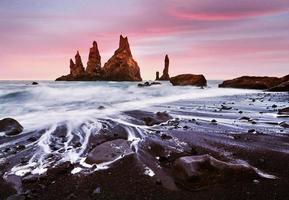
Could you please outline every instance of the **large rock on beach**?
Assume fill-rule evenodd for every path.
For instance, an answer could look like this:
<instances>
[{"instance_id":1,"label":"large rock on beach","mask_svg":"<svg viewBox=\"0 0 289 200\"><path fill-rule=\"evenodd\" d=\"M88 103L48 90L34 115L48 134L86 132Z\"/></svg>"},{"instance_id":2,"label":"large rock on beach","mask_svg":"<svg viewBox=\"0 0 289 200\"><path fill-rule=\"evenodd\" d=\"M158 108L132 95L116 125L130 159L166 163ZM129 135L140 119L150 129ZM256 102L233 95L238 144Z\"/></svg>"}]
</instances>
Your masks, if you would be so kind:
<instances>
[{"instance_id":1,"label":"large rock on beach","mask_svg":"<svg viewBox=\"0 0 289 200\"><path fill-rule=\"evenodd\" d=\"M281 77L283 78L274 77L270 77L264 76L266 77L250 76L244 76L230 80L227 80L220 84L219 87L226 88L233 88L252 89L260 89L264 90L276 87L277 86L286 81L289 81L289 76ZM280 88L284 88L284 86L280 86Z\"/></svg>"},{"instance_id":2,"label":"large rock on beach","mask_svg":"<svg viewBox=\"0 0 289 200\"><path fill-rule=\"evenodd\" d=\"M170 78L170 82L175 86L198 86L202 87L207 85L207 81L205 77L202 75L187 74L184 74L180 75Z\"/></svg>"},{"instance_id":3,"label":"large rock on beach","mask_svg":"<svg viewBox=\"0 0 289 200\"><path fill-rule=\"evenodd\" d=\"M20 134L23 130L23 128L19 122L14 119L10 118L5 118L1 120L0 121L0 132L4 132L6 135L11 136Z\"/></svg>"},{"instance_id":4,"label":"large rock on beach","mask_svg":"<svg viewBox=\"0 0 289 200\"><path fill-rule=\"evenodd\" d=\"M112 81L142 81L142 79L140 73L140 69L137 63L133 58L127 36L124 38L121 34L119 44L119 48L116 50L114 54L103 67L104 75L103 79L105 80Z\"/></svg>"},{"instance_id":5,"label":"large rock on beach","mask_svg":"<svg viewBox=\"0 0 289 200\"><path fill-rule=\"evenodd\" d=\"M114 160L134 153L131 149L128 141L121 139L116 139L118 140L109 141L101 144L95 147L88 155L85 161L86 163L91 164L97 164L114 161Z\"/></svg>"},{"instance_id":6,"label":"large rock on beach","mask_svg":"<svg viewBox=\"0 0 289 200\"><path fill-rule=\"evenodd\" d=\"M213 157L209 155L200 155L196 156L187 156L179 158L174 161L173 165L174 175L177 179L186 181L197 182L202 185L208 185L208 183L213 183L227 179L254 179L260 176L256 172L252 167L241 164L234 164L225 162L218 160Z\"/></svg>"}]
</instances>

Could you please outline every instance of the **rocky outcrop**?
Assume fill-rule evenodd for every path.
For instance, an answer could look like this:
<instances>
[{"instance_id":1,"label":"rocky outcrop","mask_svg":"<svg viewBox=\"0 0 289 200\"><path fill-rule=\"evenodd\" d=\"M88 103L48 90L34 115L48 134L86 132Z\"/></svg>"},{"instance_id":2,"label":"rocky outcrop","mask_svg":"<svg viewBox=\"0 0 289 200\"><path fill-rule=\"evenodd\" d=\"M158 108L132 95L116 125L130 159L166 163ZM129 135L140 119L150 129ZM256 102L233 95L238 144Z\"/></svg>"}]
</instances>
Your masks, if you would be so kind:
<instances>
[{"instance_id":1,"label":"rocky outcrop","mask_svg":"<svg viewBox=\"0 0 289 200\"><path fill-rule=\"evenodd\" d=\"M91 164L97 164L109 162L113 161L121 157L123 157L134 153L131 149L128 141L121 139L116 139L118 140L109 141L101 144L95 147L88 155L85 161L86 163Z\"/></svg>"},{"instance_id":2,"label":"rocky outcrop","mask_svg":"<svg viewBox=\"0 0 289 200\"><path fill-rule=\"evenodd\" d=\"M119 48L116 50L114 54L103 67L104 73L103 79L105 80L112 81L142 81L142 79L140 73L140 69L137 63L133 58L128 41L127 37L124 38L121 34L119 44Z\"/></svg>"},{"instance_id":3,"label":"rocky outcrop","mask_svg":"<svg viewBox=\"0 0 289 200\"><path fill-rule=\"evenodd\" d=\"M70 74L57 78L56 81L79 81L84 80L86 75L85 70L83 66L82 60L80 55L79 52L78 50L75 56L75 64L74 62L71 58L70 61Z\"/></svg>"},{"instance_id":4,"label":"rocky outcrop","mask_svg":"<svg viewBox=\"0 0 289 200\"><path fill-rule=\"evenodd\" d=\"M80 77L84 75L85 69L84 69L81 57L79 53L79 51L77 51L77 54L75 56L75 65L74 63L71 59L70 62L70 73L72 76L73 77Z\"/></svg>"},{"instance_id":5,"label":"rocky outcrop","mask_svg":"<svg viewBox=\"0 0 289 200\"><path fill-rule=\"evenodd\" d=\"M286 82L283 82L280 84L276 86L269 89L269 91L276 92L289 92L289 81L284 81Z\"/></svg>"},{"instance_id":6,"label":"rocky outcrop","mask_svg":"<svg viewBox=\"0 0 289 200\"><path fill-rule=\"evenodd\" d=\"M175 86L197 86L202 87L207 85L207 81L205 77L202 75L187 74L184 74L180 75L170 78L170 82Z\"/></svg>"},{"instance_id":7,"label":"rocky outcrop","mask_svg":"<svg viewBox=\"0 0 289 200\"><path fill-rule=\"evenodd\" d=\"M163 71L163 75L159 78L159 80L166 81L170 80L169 71L169 58L167 54L165 57L165 66Z\"/></svg>"},{"instance_id":8,"label":"rocky outcrop","mask_svg":"<svg viewBox=\"0 0 289 200\"><path fill-rule=\"evenodd\" d=\"M220 84L219 87L226 88L233 88L252 89L261 89L265 90L268 89L274 91L272 90L276 90L277 92L277 87L276 89L272 89L279 85L280 86L280 91L282 87L284 89L286 88L286 84L284 85L280 85L281 84L284 82L289 81L289 76L281 77L283 78L273 77L267 77L247 76L243 76L241 77L230 80L227 80Z\"/></svg>"},{"instance_id":9,"label":"rocky outcrop","mask_svg":"<svg viewBox=\"0 0 289 200\"><path fill-rule=\"evenodd\" d=\"M4 132L6 135L11 136L20 134L23 130L23 128L19 122L14 119L10 118L5 118L1 120L0 121L0 132Z\"/></svg>"},{"instance_id":10,"label":"rocky outcrop","mask_svg":"<svg viewBox=\"0 0 289 200\"><path fill-rule=\"evenodd\" d=\"M78 51L75 57L75 63L71 58L70 63L70 74L57 78L56 81L96 81L100 80L115 81L142 81L140 73L140 69L137 63L133 58L129 45L128 38L121 35L119 43L119 47L114 54L104 66L105 67L101 68L101 57L99 52L97 43L94 40L93 46L90 50L86 70L84 69L81 58Z\"/></svg>"},{"instance_id":11,"label":"rocky outcrop","mask_svg":"<svg viewBox=\"0 0 289 200\"><path fill-rule=\"evenodd\" d=\"M88 76L93 77L98 76L98 78L101 74L101 58L96 41L93 42L93 47L91 48L90 49L87 65L86 72Z\"/></svg>"},{"instance_id":12,"label":"rocky outcrop","mask_svg":"<svg viewBox=\"0 0 289 200\"><path fill-rule=\"evenodd\" d=\"M156 79L154 80L158 81L160 79L159 75L159 71L157 71L156 74Z\"/></svg>"}]
</instances>

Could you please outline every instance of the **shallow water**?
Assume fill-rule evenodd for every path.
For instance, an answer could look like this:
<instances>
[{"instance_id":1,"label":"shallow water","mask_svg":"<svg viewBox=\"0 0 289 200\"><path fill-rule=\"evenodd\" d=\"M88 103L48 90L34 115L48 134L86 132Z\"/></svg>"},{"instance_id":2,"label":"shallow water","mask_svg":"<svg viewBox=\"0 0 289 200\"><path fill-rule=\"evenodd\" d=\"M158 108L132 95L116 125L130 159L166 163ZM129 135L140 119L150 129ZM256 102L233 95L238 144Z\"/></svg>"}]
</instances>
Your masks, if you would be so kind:
<instances>
[{"instance_id":1,"label":"shallow water","mask_svg":"<svg viewBox=\"0 0 289 200\"><path fill-rule=\"evenodd\" d=\"M222 134L246 132L253 126L246 121L235 121L242 116L246 115L258 122L254 127L257 131L265 131L269 134L278 135L285 135L289 133L278 125L280 121L274 109L270 108L274 103L280 108L288 105L288 94L282 94L270 97L270 94L254 90L229 89L217 88L218 81L209 81L208 87L204 89L193 87L173 87L167 82L150 87L142 88L137 87L137 83L120 82L63 82L41 81L35 86L26 81L0 81L0 118L12 117L23 125L24 131L19 136L11 137L0 136L0 147L1 151L19 144L26 144L26 150L21 152L17 159L10 155L11 169L8 173L14 173L18 175L23 175L29 172L33 174L43 173L50 167L66 161L77 163L82 167L89 167L83 162L90 147L91 140L99 135L101 130L113 128L119 125L128 134L127 138L137 153L141 142L145 141L147 137L154 138L149 134L153 128L142 124L134 123L131 116L127 115L125 111L140 110L152 112L166 111L175 118L186 120L194 118L200 120L200 125L191 129L196 132L208 132L218 134ZM175 139L169 146L182 151L187 145ZM220 126L213 126L206 124L215 118ZM29 161L24 164L19 164L19 158L26 157ZM289 149L270 147L289 154ZM232 107L230 110L220 109L222 104ZM35 142L30 143L26 141L32 136L36 138ZM3 162L8 156L3 152L0 157ZM100 169L105 168L105 164L97 166ZM275 126L269 123L278 123ZM242 114L237 113L242 109ZM252 102L252 96L256 101ZM77 168L79 173L81 168Z\"/></svg>"}]
</instances>

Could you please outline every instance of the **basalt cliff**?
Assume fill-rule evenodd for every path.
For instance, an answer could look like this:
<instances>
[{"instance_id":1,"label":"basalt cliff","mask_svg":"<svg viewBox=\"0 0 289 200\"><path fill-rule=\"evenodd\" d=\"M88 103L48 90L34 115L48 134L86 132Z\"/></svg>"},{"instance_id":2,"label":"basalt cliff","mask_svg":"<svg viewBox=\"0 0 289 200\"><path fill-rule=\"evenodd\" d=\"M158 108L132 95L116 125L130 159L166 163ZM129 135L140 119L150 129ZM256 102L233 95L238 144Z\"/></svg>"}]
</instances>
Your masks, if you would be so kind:
<instances>
[{"instance_id":1,"label":"basalt cliff","mask_svg":"<svg viewBox=\"0 0 289 200\"><path fill-rule=\"evenodd\" d=\"M101 58L97 44L94 40L93 45L90 49L87 65L86 69L84 68L81 57L78 51L75 57L75 61L70 60L70 74L57 78L56 81L100 81L104 80L109 81L142 81L139 67L137 63L133 58L128 40L128 38L121 35L119 43L119 47L114 54L102 68L101 65Z\"/></svg>"}]
</instances>

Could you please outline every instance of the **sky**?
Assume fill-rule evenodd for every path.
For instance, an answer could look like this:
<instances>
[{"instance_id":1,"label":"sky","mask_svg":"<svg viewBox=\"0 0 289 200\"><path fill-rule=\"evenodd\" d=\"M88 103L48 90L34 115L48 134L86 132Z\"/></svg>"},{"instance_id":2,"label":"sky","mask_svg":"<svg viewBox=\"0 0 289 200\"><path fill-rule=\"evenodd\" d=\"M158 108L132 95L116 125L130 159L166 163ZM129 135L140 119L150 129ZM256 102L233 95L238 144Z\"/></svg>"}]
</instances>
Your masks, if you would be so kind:
<instances>
[{"instance_id":1,"label":"sky","mask_svg":"<svg viewBox=\"0 0 289 200\"><path fill-rule=\"evenodd\" d=\"M164 66L164 58L167 53L170 58L170 72L171 76L184 73L203 74L209 79L227 79L245 75L252 75L283 76L289 74L289 0L120 0L0 0L0 80L53 80L62 75L69 73L69 59L73 57L78 49L86 66L89 49L95 39L98 44L102 59L102 66L111 57L118 46L119 35L128 36L133 56L140 66L143 79L153 79L156 71L162 71Z\"/></svg>"}]
</instances>

